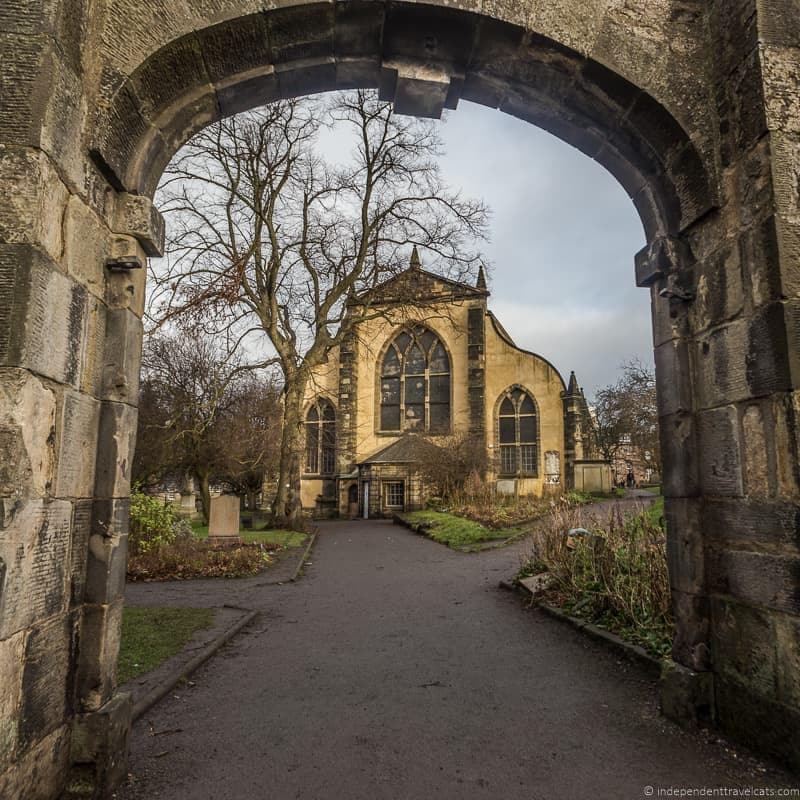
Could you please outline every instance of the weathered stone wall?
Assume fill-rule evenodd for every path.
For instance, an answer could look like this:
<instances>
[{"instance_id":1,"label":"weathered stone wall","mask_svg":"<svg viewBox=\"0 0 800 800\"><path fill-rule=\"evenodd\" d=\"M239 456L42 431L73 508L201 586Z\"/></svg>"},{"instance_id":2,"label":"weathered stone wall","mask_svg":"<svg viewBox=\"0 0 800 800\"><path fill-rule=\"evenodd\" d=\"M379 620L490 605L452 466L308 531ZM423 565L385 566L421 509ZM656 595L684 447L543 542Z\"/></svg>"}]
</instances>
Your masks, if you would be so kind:
<instances>
[{"instance_id":1,"label":"weathered stone wall","mask_svg":"<svg viewBox=\"0 0 800 800\"><path fill-rule=\"evenodd\" d=\"M5 3L0 10L0 630L0 796L55 797L64 785L67 763L83 763L87 776L111 783L124 765L116 756L124 742L126 703L113 697L127 522L126 502L133 435L143 296L143 272L112 274L103 266L108 258L143 258L159 250L160 220L147 201L168 158L193 132L214 119L274 98L347 86L378 86L402 111L433 115L462 98L483 103L543 126L605 165L629 192L644 222L649 245L637 260L638 278L652 293L673 587L678 624L676 668L668 678L664 704L673 715L715 714L726 728L789 758L800 731L798 668L800 557L797 530L798 470L798 298L800 127L797 104L800 9L797 0L534 0L505 3L342 2L293 5L291 0L50 0L44 3Z\"/></svg>"}]
</instances>

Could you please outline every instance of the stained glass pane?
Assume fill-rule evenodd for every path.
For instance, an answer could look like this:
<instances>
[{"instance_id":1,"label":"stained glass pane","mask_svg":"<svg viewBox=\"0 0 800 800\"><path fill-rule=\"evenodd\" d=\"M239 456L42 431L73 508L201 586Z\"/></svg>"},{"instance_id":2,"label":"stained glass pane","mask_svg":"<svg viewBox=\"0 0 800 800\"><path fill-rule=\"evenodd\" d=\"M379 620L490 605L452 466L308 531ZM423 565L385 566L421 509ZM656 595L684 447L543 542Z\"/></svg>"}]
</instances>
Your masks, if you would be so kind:
<instances>
[{"instance_id":1,"label":"stained glass pane","mask_svg":"<svg viewBox=\"0 0 800 800\"><path fill-rule=\"evenodd\" d=\"M381 400L382 404L399 404L400 400L400 378L384 378L381 382Z\"/></svg>"},{"instance_id":2,"label":"stained glass pane","mask_svg":"<svg viewBox=\"0 0 800 800\"><path fill-rule=\"evenodd\" d=\"M394 347L391 346L384 359L382 374L386 376L399 375L401 370L400 360Z\"/></svg>"},{"instance_id":3,"label":"stained glass pane","mask_svg":"<svg viewBox=\"0 0 800 800\"><path fill-rule=\"evenodd\" d=\"M312 423L317 422L319 418L318 412L316 406L312 406L309 410L307 416L307 422Z\"/></svg>"},{"instance_id":4,"label":"stained glass pane","mask_svg":"<svg viewBox=\"0 0 800 800\"><path fill-rule=\"evenodd\" d=\"M523 472L530 474L537 474L537 449L535 445L522 445L520 448L520 452L521 468Z\"/></svg>"},{"instance_id":5,"label":"stained glass pane","mask_svg":"<svg viewBox=\"0 0 800 800\"><path fill-rule=\"evenodd\" d=\"M450 379L448 374L444 376L432 376L430 379L430 399L431 403L449 403L450 399Z\"/></svg>"},{"instance_id":6,"label":"stained glass pane","mask_svg":"<svg viewBox=\"0 0 800 800\"><path fill-rule=\"evenodd\" d=\"M525 396L520 406L520 414L531 414L535 413L535 407L533 402L530 396L526 395Z\"/></svg>"},{"instance_id":7,"label":"stained glass pane","mask_svg":"<svg viewBox=\"0 0 800 800\"><path fill-rule=\"evenodd\" d=\"M400 405L382 405L381 410L381 430L388 431L400 431Z\"/></svg>"},{"instance_id":8,"label":"stained glass pane","mask_svg":"<svg viewBox=\"0 0 800 800\"><path fill-rule=\"evenodd\" d=\"M407 332L401 332L395 340L395 344L398 350L401 354L405 352L411 340L411 338Z\"/></svg>"},{"instance_id":9,"label":"stained glass pane","mask_svg":"<svg viewBox=\"0 0 800 800\"><path fill-rule=\"evenodd\" d=\"M516 432L515 417L501 417L499 421L500 444L516 443Z\"/></svg>"},{"instance_id":10,"label":"stained glass pane","mask_svg":"<svg viewBox=\"0 0 800 800\"><path fill-rule=\"evenodd\" d=\"M424 403L425 399L425 379L422 377L406 377L405 384L405 398L406 404Z\"/></svg>"},{"instance_id":11,"label":"stained glass pane","mask_svg":"<svg viewBox=\"0 0 800 800\"><path fill-rule=\"evenodd\" d=\"M418 338L418 342L419 342L423 350L426 354L430 352L432 346L436 339L435 335L429 330L425 330Z\"/></svg>"},{"instance_id":12,"label":"stained glass pane","mask_svg":"<svg viewBox=\"0 0 800 800\"><path fill-rule=\"evenodd\" d=\"M424 374L426 363L424 354L417 344L413 344L406 353L405 374L410 375Z\"/></svg>"},{"instance_id":13,"label":"stained glass pane","mask_svg":"<svg viewBox=\"0 0 800 800\"><path fill-rule=\"evenodd\" d=\"M424 428L425 418L425 408L423 404L406 406L405 415L406 428L411 429L419 429Z\"/></svg>"},{"instance_id":14,"label":"stained glass pane","mask_svg":"<svg viewBox=\"0 0 800 800\"><path fill-rule=\"evenodd\" d=\"M533 416L521 416L519 420L520 424L520 442L525 442L532 443L536 441L536 418Z\"/></svg>"},{"instance_id":15,"label":"stained glass pane","mask_svg":"<svg viewBox=\"0 0 800 800\"><path fill-rule=\"evenodd\" d=\"M509 398L505 398L502 403L500 407L499 414L502 416L513 416L515 412L514 406Z\"/></svg>"},{"instance_id":16,"label":"stained glass pane","mask_svg":"<svg viewBox=\"0 0 800 800\"><path fill-rule=\"evenodd\" d=\"M335 472L336 465L335 462L335 448L331 447L325 447L322 451L322 467L321 472L324 474L331 474Z\"/></svg>"},{"instance_id":17,"label":"stained glass pane","mask_svg":"<svg viewBox=\"0 0 800 800\"><path fill-rule=\"evenodd\" d=\"M326 423L322 425L322 441L323 447L330 447L335 445L336 433L335 423Z\"/></svg>"},{"instance_id":18,"label":"stained glass pane","mask_svg":"<svg viewBox=\"0 0 800 800\"><path fill-rule=\"evenodd\" d=\"M429 428L432 433L441 433L448 432L450 428L450 409L449 404L437 404L431 403L430 408L430 424Z\"/></svg>"},{"instance_id":19,"label":"stained glass pane","mask_svg":"<svg viewBox=\"0 0 800 800\"><path fill-rule=\"evenodd\" d=\"M500 448L501 458L501 472L504 474L515 474L517 470L517 462L516 458L517 450L516 446L503 446Z\"/></svg>"},{"instance_id":20,"label":"stained glass pane","mask_svg":"<svg viewBox=\"0 0 800 800\"><path fill-rule=\"evenodd\" d=\"M319 449L319 428L317 425L307 426L306 432L307 442L307 452L306 465L308 472L317 473L319 469L318 453Z\"/></svg>"},{"instance_id":21,"label":"stained glass pane","mask_svg":"<svg viewBox=\"0 0 800 800\"><path fill-rule=\"evenodd\" d=\"M322 410L322 417L324 421L331 421L335 419L335 412L333 406L329 403L325 402L327 403L321 404Z\"/></svg>"},{"instance_id":22,"label":"stained glass pane","mask_svg":"<svg viewBox=\"0 0 800 800\"><path fill-rule=\"evenodd\" d=\"M441 343L437 343L432 352L430 364L430 371L433 373L440 373L449 372L449 359Z\"/></svg>"}]
</instances>

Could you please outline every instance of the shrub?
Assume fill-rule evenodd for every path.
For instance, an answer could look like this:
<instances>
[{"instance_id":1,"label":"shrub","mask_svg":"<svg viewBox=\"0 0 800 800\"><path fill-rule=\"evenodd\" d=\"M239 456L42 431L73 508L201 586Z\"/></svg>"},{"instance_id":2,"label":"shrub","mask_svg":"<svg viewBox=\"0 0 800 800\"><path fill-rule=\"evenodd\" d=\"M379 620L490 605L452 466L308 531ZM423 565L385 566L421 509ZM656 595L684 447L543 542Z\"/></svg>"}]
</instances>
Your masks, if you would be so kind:
<instances>
[{"instance_id":1,"label":"shrub","mask_svg":"<svg viewBox=\"0 0 800 800\"><path fill-rule=\"evenodd\" d=\"M625 519L618 508L605 523L588 523L570 509L558 510L535 530L533 550L520 572L519 577L543 571L551 572L554 586L545 598L577 615L615 631L658 655L667 655L671 646L673 623L666 553L666 541L662 511L655 507ZM594 532L589 535L567 536L567 530L586 525Z\"/></svg>"},{"instance_id":2,"label":"shrub","mask_svg":"<svg viewBox=\"0 0 800 800\"><path fill-rule=\"evenodd\" d=\"M133 491L131 496L130 507L130 523L129 546L132 553L146 553L164 545L172 543L175 539L178 527L181 522L171 507L166 505L160 500L137 491Z\"/></svg>"}]
</instances>

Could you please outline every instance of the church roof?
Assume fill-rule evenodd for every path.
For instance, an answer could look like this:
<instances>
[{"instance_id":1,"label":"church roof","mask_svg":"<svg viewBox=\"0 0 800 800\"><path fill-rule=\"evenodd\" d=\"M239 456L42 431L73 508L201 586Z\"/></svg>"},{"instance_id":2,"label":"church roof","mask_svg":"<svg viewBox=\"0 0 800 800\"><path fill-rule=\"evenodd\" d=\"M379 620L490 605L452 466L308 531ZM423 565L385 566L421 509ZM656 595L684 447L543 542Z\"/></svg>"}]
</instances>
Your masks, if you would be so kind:
<instances>
[{"instance_id":1,"label":"church roof","mask_svg":"<svg viewBox=\"0 0 800 800\"><path fill-rule=\"evenodd\" d=\"M415 245L412 251L408 268L361 295L358 299L368 300L372 304L379 304L401 302L413 302L417 300L436 300L440 298L453 298L488 297L489 293L486 287L485 274L482 267L480 268L477 285L473 286L467 283L450 279L423 269L417 248Z\"/></svg>"},{"instance_id":2,"label":"church roof","mask_svg":"<svg viewBox=\"0 0 800 800\"><path fill-rule=\"evenodd\" d=\"M360 463L365 464L386 464L413 463L419 461L423 445L422 439L418 435L411 433L407 433L391 444L379 450L371 456Z\"/></svg>"}]
</instances>

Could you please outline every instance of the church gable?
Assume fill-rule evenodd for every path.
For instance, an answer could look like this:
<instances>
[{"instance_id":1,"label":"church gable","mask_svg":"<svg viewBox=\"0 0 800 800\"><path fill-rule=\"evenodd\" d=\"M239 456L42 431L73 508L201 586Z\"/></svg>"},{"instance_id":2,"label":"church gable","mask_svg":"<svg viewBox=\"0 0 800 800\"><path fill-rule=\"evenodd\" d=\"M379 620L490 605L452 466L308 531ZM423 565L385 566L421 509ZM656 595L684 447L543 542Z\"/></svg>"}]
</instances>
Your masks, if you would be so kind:
<instances>
[{"instance_id":1,"label":"church gable","mask_svg":"<svg viewBox=\"0 0 800 800\"><path fill-rule=\"evenodd\" d=\"M386 305L398 303L423 303L472 298L485 298L490 294L487 290L482 267L477 286L449 279L423 269L415 246L412 253L409 267L404 271L382 283L360 297L360 302L372 305Z\"/></svg>"}]
</instances>

